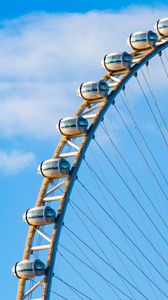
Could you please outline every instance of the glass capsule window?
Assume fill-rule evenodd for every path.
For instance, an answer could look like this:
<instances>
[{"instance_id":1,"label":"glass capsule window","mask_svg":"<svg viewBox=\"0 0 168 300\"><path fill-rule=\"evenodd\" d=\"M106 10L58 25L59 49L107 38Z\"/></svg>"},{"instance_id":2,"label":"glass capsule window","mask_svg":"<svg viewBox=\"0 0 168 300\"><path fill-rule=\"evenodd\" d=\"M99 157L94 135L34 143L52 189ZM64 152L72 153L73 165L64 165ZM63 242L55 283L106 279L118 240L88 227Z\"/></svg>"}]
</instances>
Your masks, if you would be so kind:
<instances>
[{"instance_id":1,"label":"glass capsule window","mask_svg":"<svg viewBox=\"0 0 168 300\"><path fill-rule=\"evenodd\" d=\"M97 91L98 87L97 89L97 83L92 83L90 84L83 84L82 87L82 92L88 92Z\"/></svg>"},{"instance_id":2,"label":"glass capsule window","mask_svg":"<svg viewBox=\"0 0 168 300\"><path fill-rule=\"evenodd\" d=\"M147 33L139 33L141 34L132 35L131 38L131 42L142 42L147 40Z\"/></svg>"},{"instance_id":3,"label":"glass capsule window","mask_svg":"<svg viewBox=\"0 0 168 300\"><path fill-rule=\"evenodd\" d=\"M67 120L62 120L61 123L61 128L67 128L72 127L76 127L76 119L71 119Z\"/></svg>"},{"instance_id":4,"label":"glass capsule window","mask_svg":"<svg viewBox=\"0 0 168 300\"><path fill-rule=\"evenodd\" d=\"M121 63L122 57L121 55L111 55L110 57L110 55L106 57L105 60L107 64L116 63Z\"/></svg>"},{"instance_id":5,"label":"glass capsule window","mask_svg":"<svg viewBox=\"0 0 168 300\"><path fill-rule=\"evenodd\" d=\"M37 272L35 273L40 272L38 273L44 272L45 268L44 262L43 264L40 260L36 260L34 263L35 272L36 270Z\"/></svg>"},{"instance_id":6,"label":"glass capsule window","mask_svg":"<svg viewBox=\"0 0 168 300\"><path fill-rule=\"evenodd\" d=\"M55 217L56 214L54 210L49 207L46 207L46 217Z\"/></svg>"},{"instance_id":7,"label":"glass capsule window","mask_svg":"<svg viewBox=\"0 0 168 300\"><path fill-rule=\"evenodd\" d=\"M78 119L78 123L79 127L86 127L86 129L88 125L88 121L85 119L81 117L79 118Z\"/></svg>"},{"instance_id":8,"label":"glass capsule window","mask_svg":"<svg viewBox=\"0 0 168 300\"><path fill-rule=\"evenodd\" d=\"M48 168L49 169L53 169L58 170L59 164L59 162L58 161L54 161L52 162L51 162Z\"/></svg>"},{"instance_id":9,"label":"glass capsule window","mask_svg":"<svg viewBox=\"0 0 168 300\"><path fill-rule=\"evenodd\" d=\"M47 162L47 161L42 164L42 169L45 170L49 170L53 169L58 170L58 165L59 161L57 160L49 162Z\"/></svg>"},{"instance_id":10,"label":"glass capsule window","mask_svg":"<svg viewBox=\"0 0 168 300\"><path fill-rule=\"evenodd\" d=\"M165 19L167 20L159 21L158 26L159 29L168 28L168 19Z\"/></svg>"},{"instance_id":11,"label":"glass capsule window","mask_svg":"<svg viewBox=\"0 0 168 300\"><path fill-rule=\"evenodd\" d=\"M39 210L34 210L33 212L33 210L29 212L28 213L28 219L30 219L39 218L39 219L43 218L44 214L44 209L37 209Z\"/></svg>"},{"instance_id":12,"label":"glass capsule window","mask_svg":"<svg viewBox=\"0 0 168 300\"><path fill-rule=\"evenodd\" d=\"M61 161L60 168L63 169L69 170L70 169L70 165L69 162L63 159Z\"/></svg>"},{"instance_id":13,"label":"glass capsule window","mask_svg":"<svg viewBox=\"0 0 168 300\"><path fill-rule=\"evenodd\" d=\"M67 121L61 120L60 124L62 128L65 128L67 123Z\"/></svg>"},{"instance_id":14,"label":"glass capsule window","mask_svg":"<svg viewBox=\"0 0 168 300\"><path fill-rule=\"evenodd\" d=\"M131 55L130 55L126 53L125 53L123 57L124 58L124 62L126 62L130 63L132 60L132 59Z\"/></svg>"},{"instance_id":15,"label":"glass capsule window","mask_svg":"<svg viewBox=\"0 0 168 300\"><path fill-rule=\"evenodd\" d=\"M148 37L150 41L157 41L158 39L157 35L153 32L149 32L149 33Z\"/></svg>"},{"instance_id":16,"label":"glass capsule window","mask_svg":"<svg viewBox=\"0 0 168 300\"><path fill-rule=\"evenodd\" d=\"M19 263L17 266L17 272L23 272L32 271L33 269L33 262L31 261L32 262Z\"/></svg>"},{"instance_id":17,"label":"glass capsule window","mask_svg":"<svg viewBox=\"0 0 168 300\"><path fill-rule=\"evenodd\" d=\"M100 82L99 84L99 88L101 91L105 91L108 92L109 88L108 84L105 82Z\"/></svg>"},{"instance_id":18,"label":"glass capsule window","mask_svg":"<svg viewBox=\"0 0 168 300\"><path fill-rule=\"evenodd\" d=\"M129 63L133 60L132 59L131 55L125 52L118 54L111 54L110 56L110 54L105 57L105 64L121 64L121 65L125 63Z\"/></svg>"}]
</instances>

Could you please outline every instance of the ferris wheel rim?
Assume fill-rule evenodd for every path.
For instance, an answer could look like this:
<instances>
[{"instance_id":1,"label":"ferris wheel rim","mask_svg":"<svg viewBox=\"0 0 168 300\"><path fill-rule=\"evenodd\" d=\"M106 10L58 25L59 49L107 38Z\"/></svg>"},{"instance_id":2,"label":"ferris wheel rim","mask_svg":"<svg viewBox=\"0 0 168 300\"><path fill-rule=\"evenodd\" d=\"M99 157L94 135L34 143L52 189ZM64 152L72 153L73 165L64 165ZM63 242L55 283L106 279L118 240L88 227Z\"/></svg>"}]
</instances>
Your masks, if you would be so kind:
<instances>
[{"instance_id":1,"label":"ferris wheel rim","mask_svg":"<svg viewBox=\"0 0 168 300\"><path fill-rule=\"evenodd\" d=\"M132 65L134 66L128 70L126 70L126 74L122 80L118 84L116 88L112 90L108 96L104 101L100 102L101 109L95 120L93 124L85 135L83 145L75 159L75 167L72 168L70 176L66 179L67 183L63 192L64 196L64 200L61 212L58 223L54 225L51 244L52 242L51 263L47 274L42 282L44 282L45 288L45 292L43 292L42 300L49 300L52 282L53 270L55 263L60 236L64 218L72 190L80 167L83 159L92 139L93 139L95 133L106 113L111 105L114 104L114 100L121 91L131 79L134 76L136 76L137 72L146 64L159 54L168 47L168 39L164 38L160 44L160 42L153 48L143 51L146 55L136 64ZM30 246L32 242L36 228L30 225L25 246L25 251L24 249L23 259L29 258L30 254ZM42 198L50 182L49 178L44 178L40 189L38 198L35 205L36 207L40 206ZM59 141L55 151L52 158L56 158L60 150L67 141L67 137L63 134ZM17 300L24 299L23 295L25 283L25 279L19 279ZM74 115L76 116L80 116L83 107L86 106L86 101L85 98L77 109ZM102 79L106 79L106 74ZM139 54L138 50L135 54Z\"/></svg>"}]
</instances>

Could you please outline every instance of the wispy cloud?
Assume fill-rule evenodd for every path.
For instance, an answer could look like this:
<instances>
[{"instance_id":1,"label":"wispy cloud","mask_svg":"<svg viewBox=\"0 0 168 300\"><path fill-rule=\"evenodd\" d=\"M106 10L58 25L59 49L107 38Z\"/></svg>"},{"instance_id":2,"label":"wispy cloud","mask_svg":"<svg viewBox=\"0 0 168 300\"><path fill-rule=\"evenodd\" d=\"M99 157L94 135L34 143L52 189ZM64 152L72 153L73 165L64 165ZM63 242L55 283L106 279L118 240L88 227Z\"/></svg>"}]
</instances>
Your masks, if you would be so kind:
<instances>
[{"instance_id":1,"label":"wispy cloud","mask_svg":"<svg viewBox=\"0 0 168 300\"><path fill-rule=\"evenodd\" d=\"M33 163L34 163L35 159L35 157L33 153L29 152L22 152L13 150L13 151L9 153L3 152L5 151L0 151L0 158L1 156L0 165L0 173L7 174L7 175L10 174L19 173L17 172L22 171Z\"/></svg>"},{"instance_id":2,"label":"wispy cloud","mask_svg":"<svg viewBox=\"0 0 168 300\"><path fill-rule=\"evenodd\" d=\"M114 50L128 50L126 44L126 39L129 33L138 30L152 29L156 20L168 14L168 7L150 8L152 7L131 7L118 13L108 12L92 12L84 14L54 14L42 13L24 16L14 20L9 20L1 23L0 36L0 112L0 134L5 137L13 135L27 135L41 138L55 134L55 124L58 119L63 116L72 115L77 105L81 101L76 96L76 90L81 81L85 81L93 79L99 79L103 73L100 66L100 61L104 54L108 53Z\"/></svg>"}]
</instances>

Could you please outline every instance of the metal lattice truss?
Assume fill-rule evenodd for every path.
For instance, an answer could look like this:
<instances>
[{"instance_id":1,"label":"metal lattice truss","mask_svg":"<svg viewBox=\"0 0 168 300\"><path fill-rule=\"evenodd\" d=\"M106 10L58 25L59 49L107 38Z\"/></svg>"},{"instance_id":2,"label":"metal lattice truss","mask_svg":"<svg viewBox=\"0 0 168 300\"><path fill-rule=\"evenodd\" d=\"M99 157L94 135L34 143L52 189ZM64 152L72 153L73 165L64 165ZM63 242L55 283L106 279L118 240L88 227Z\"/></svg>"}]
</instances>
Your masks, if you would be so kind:
<instances>
[{"instance_id":1,"label":"metal lattice truss","mask_svg":"<svg viewBox=\"0 0 168 300\"><path fill-rule=\"evenodd\" d=\"M28 298L35 290L40 288L41 298L32 300L49 300L53 274L53 270L62 226L67 207L72 189L78 173L80 166L91 141L94 137L95 132L107 111L114 102L116 97L132 77L137 75L137 71L157 55L162 55L162 51L168 47L168 39L162 38L156 43L155 47L142 51L135 51L131 53L133 60L133 66L129 69L127 69L110 73L106 73L101 79L108 83L110 88L110 92L107 98L90 101L83 100L83 101L76 111L74 116L81 116L89 121L89 128L83 136L75 137L70 137L62 136L53 155L53 158L69 158L73 159L70 175L63 179L54 180L54 182L47 178L44 178L40 190L35 206L37 207L54 201L58 202L57 217L57 222L53 225L51 237L45 233L45 226L41 230L40 226L29 226L29 228L26 242L23 256L23 260L29 259L31 255L37 251L47 250L47 258L46 265L47 271L45 276L41 280L37 282L26 292L25 289L26 279L19 279L17 298L15 299L20 300ZM33 245L33 242L36 236L41 236L44 243L43 245ZM64 150L67 145L69 150L68 152Z\"/></svg>"}]
</instances>

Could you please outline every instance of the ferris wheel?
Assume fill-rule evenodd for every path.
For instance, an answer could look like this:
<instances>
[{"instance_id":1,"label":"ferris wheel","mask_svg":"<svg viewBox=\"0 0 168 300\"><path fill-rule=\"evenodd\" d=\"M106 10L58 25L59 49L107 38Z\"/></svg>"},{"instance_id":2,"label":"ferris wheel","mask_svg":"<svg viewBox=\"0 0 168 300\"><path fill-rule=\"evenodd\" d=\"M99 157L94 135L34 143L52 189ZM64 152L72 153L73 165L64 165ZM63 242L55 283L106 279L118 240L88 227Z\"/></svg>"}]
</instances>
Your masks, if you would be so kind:
<instances>
[{"instance_id":1,"label":"ferris wheel","mask_svg":"<svg viewBox=\"0 0 168 300\"><path fill-rule=\"evenodd\" d=\"M52 158L42 161L38 168L38 173L44 177L35 206L24 213L23 218L29 227L22 260L16 263L13 269L13 274L19 278L16 300L28 299L35 300L64 299L164 299L168 298L167 277L168 266L166 254L168 243L167 236L168 222L166 222L166 203L168 196L166 189L168 185L168 181L165 170L167 161L168 129L166 122L166 101L160 104L158 95L158 91L162 85L164 80L168 80L168 57L166 51L168 44L168 17L158 21L155 26L155 31L137 32L130 35L128 39L128 44L133 52L113 52L104 56L101 63L106 72L99 81L91 81L81 84L77 92L83 100L73 116L61 119L56 126L61 137ZM129 156L128 158L118 149L123 147L120 142L119 134L123 137L123 127L127 134L125 144ZM141 110L142 100L148 108L145 110ZM56 255L60 257L61 263L57 265ZM158 81L158 88L153 79L154 74ZM72 273L65 270L64 264L68 266ZM115 151L111 155L108 144ZM65 279L59 276L61 272L65 273ZM156 131L151 125L151 119L155 124ZM68 213L67 207L71 207L72 214ZM160 97L167 98L161 91ZM110 116L110 110L114 111L114 115ZM155 71L152 62L156 62ZM139 112L139 121L135 118ZM144 168L143 177L140 173ZM90 158L86 157L90 151ZM139 102L139 93L142 97ZM128 103L131 96L132 102ZM110 206L113 201L115 206ZM144 135L144 127L147 133ZM150 115L146 114L147 109ZM151 181L149 184L148 175Z\"/></svg>"}]
</instances>

